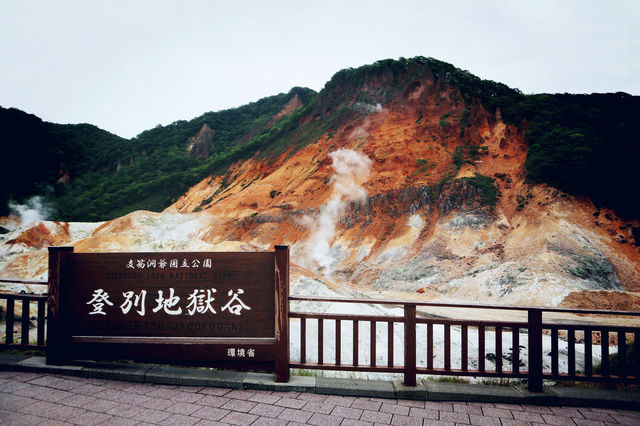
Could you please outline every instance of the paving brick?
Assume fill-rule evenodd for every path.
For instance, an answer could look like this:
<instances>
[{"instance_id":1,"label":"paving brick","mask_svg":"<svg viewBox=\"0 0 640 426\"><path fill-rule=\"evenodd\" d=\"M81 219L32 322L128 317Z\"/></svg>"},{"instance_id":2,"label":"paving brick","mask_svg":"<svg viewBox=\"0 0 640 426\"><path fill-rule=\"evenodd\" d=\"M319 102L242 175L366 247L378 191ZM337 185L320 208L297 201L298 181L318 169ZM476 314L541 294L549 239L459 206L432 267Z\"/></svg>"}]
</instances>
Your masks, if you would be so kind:
<instances>
[{"instance_id":1,"label":"paving brick","mask_svg":"<svg viewBox=\"0 0 640 426\"><path fill-rule=\"evenodd\" d=\"M173 414L153 409L141 408L132 418L136 420L141 421L147 422L155 424L164 420Z\"/></svg>"},{"instance_id":2,"label":"paving brick","mask_svg":"<svg viewBox=\"0 0 640 426\"><path fill-rule=\"evenodd\" d=\"M381 412L384 412L394 414L403 415L405 416L409 414L410 408L411 407L396 405L398 404L393 404L383 403L380 409Z\"/></svg>"},{"instance_id":3,"label":"paving brick","mask_svg":"<svg viewBox=\"0 0 640 426\"><path fill-rule=\"evenodd\" d=\"M80 416L76 416L68 420L71 422L78 425L85 425L90 426L99 424L108 420L112 418L112 416L108 414L104 413L90 412L86 412Z\"/></svg>"},{"instance_id":4,"label":"paving brick","mask_svg":"<svg viewBox=\"0 0 640 426\"><path fill-rule=\"evenodd\" d=\"M145 411L145 408L131 405L127 404L118 404L113 408L105 412L115 416L128 418L132 418L138 414ZM145 420L141 418L140 420Z\"/></svg>"},{"instance_id":5,"label":"paving brick","mask_svg":"<svg viewBox=\"0 0 640 426\"><path fill-rule=\"evenodd\" d=\"M121 417L112 417L98 424L101 426L136 426L140 423L138 420L125 418Z\"/></svg>"},{"instance_id":6,"label":"paving brick","mask_svg":"<svg viewBox=\"0 0 640 426\"><path fill-rule=\"evenodd\" d=\"M486 425L488 426L501 425L501 423L500 418L496 417L488 417L480 415L475 414L471 414L469 415L470 419L470 423L473 425Z\"/></svg>"},{"instance_id":7,"label":"paving brick","mask_svg":"<svg viewBox=\"0 0 640 426\"><path fill-rule=\"evenodd\" d=\"M381 423L388 424L391 422L393 415L390 413L380 412L378 411L364 410L361 416L360 420L376 423Z\"/></svg>"},{"instance_id":8,"label":"paving brick","mask_svg":"<svg viewBox=\"0 0 640 426\"><path fill-rule=\"evenodd\" d=\"M230 399L222 396L208 395L206 395L201 399L195 402L199 405L218 407L220 407L230 401Z\"/></svg>"},{"instance_id":9,"label":"paving brick","mask_svg":"<svg viewBox=\"0 0 640 426\"><path fill-rule=\"evenodd\" d=\"M369 400L368 398L357 398L350 407L355 408L364 409L372 411L379 411L380 407L382 406L382 402ZM424 408L424 401L422 405Z\"/></svg>"},{"instance_id":10,"label":"paving brick","mask_svg":"<svg viewBox=\"0 0 640 426\"><path fill-rule=\"evenodd\" d=\"M174 414L169 417L165 419L157 424L163 425L174 426L191 426L195 424L201 420L201 419L184 415L178 414Z\"/></svg>"},{"instance_id":11,"label":"paving brick","mask_svg":"<svg viewBox=\"0 0 640 426\"><path fill-rule=\"evenodd\" d=\"M306 401L292 398L284 397L283 397L278 400L275 404L276 405L288 408L292 408L299 409L306 405L307 403Z\"/></svg>"},{"instance_id":12,"label":"paving brick","mask_svg":"<svg viewBox=\"0 0 640 426\"><path fill-rule=\"evenodd\" d=\"M640 411L621 410L617 410L616 412L624 416L639 418L640 420Z\"/></svg>"},{"instance_id":13,"label":"paving brick","mask_svg":"<svg viewBox=\"0 0 640 426\"><path fill-rule=\"evenodd\" d=\"M259 416L270 417L274 418L278 416L285 408L269 404L259 403L248 412Z\"/></svg>"},{"instance_id":14,"label":"paving brick","mask_svg":"<svg viewBox=\"0 0 640 426\"><path fill-rule=\"evenodd\" d=\"M412 407L410 409L409 415L413 417L426 419L437 420L438 420L438 415L439 411L429 409L425 409Z\"/></svg>"},{"instance_id":15,"label":"paving brick","mask_svg":"<svg viewBox=\"0 0 640 426\"><path fill-rule=\"evenodd\" d=\"M343 406L346 407L350 407L356 399L354 397L336 396L329 396L325 401L325 403Z\"/></svg>"},{"instance_id":16,"label":"paving brick","mask_svg":"<svg viewBox=\"0 0 640 426\"><path fill-rule=\"evenodd\" d=\"M330 414L336 406L332 404L321 403L311 402L307 402L302 408L303 410L325 414Z\"/></svg>"},{"instance_id":17,"label":"paving brick","mask_svg":"<svg viewBox=\"0 0 640 426\"><path fill-rule=\"evenodd\" d=\"M398 400L397 403L398 405L402 405L410 407L421 408L425 408L425 401L411 400Z\"/></svg>"},{"instance_id":18,"label":"paving brick","mask_svg":"<svg viewBox=\"0 0 640 426\"><path fill-rule=\"evenodd\" d=\"M198 393L206 387L202 386L198 386L185 385L181 386L177 386L177 388L176 389L180 391L194 393Z\"/></svg>"},{"instance_id":19,"label":"paving brick","mask_svg":"<svg viewBox=\"0 0 640 426\"><path fill-rule=\"evenodd\" d=\"M596 420L592 420L581 418L579 419L574 419L575 422L581 426L603 426L606 424L602 421ZM636 420L635 424L637 425L638 423Z\"/></svg>"},{"instance_id":20,"label":"paving brick","mask_svg":"<svg viewBox=\"0 0 640 426\"><path fill-rule=\"evenodd\" d=\"M501 419L502 425L503 426L530 426L533 424L530 422L522 420L508 419Z\"/></svg>"},{"instance_id":21,"label":"paving brick","mask_svg":"<svg viewBox=\"0 0 640 426\"><path fill-rule=\"evenodd\" d=\"M327 395L311 393L304 393L295 398L297 399L314 402L318 403L322 403L326 401L326 400L329 396Z\"/></svg>"},{"instance_id":22,"label":"paving brick","mask_svg":"<svg viewBox=\"0 0 640 426\"><path fill-rule=\"evenodd\" d=\"M508 409L512 411L524 411L524 409L522 405L516 404L510 404L494 403L495 408L501 408Z\"/></svg>"},{"instance_id":23,"label":"paving brick","mask_svg":"<svg viewBox=\"0 0 640 426\"><path fill-rule=\"evenodd\" d=\"M35 399L11 394L3 394L0 398L0 409L9 410L16 410L22 407L33 404L36 400Z\"/></svg>"},{"instance_id":24,"label":"paving brick","mask_svg":"<svg viewBox=\"0 0 640 426\"><path fill-rule=\"evenodd\" d=\"M235 425L242 425L240 426L248 425L252 423L259 418L257 416L245 413L235 412L231 412L220 420L221 422Z\"/></svg>"},{"instance_id":25,"label":"paving brick","mask_svg":"<svg viewBox=\"0 0 640 426\"><path fill-rule=\"evenodd\" d=\"M198 405L185 402L178 402L171 406L166 409L166 411L171 413L185 415L190 415L202 407Z\"/></svg>"},{"instance_id":26,"label":"paving brick","mask_svg":"<svg viewBox=\"0 0 640 426\"><path fill-rule=\"evenodd\" d=\"M454 403L453 405L454 411L455 412L471 414L482 415L482 408L479 406L463 404Z\"/></svg>"},{"instance_id":27,"label":"paving brick","mask_svg":"<svg viewBox=\"0 0 640 426\"><path fill-rule=\"evenodd\" d=\"M35 398L43 394L49 393L52 389L42 386L34 385L26 383L25 384L21 384L22 386L17 387L12 384L8 386L10 386L13 388L11 393L15 395L26 397ZM42 399L41 397L37 399Z\"/></svg>"},{"instance_id":28,"label":"paving brick","mask_svg":"<svg viewBox=\"0 0 640 426\"><path fill-rule=\"evenodd\" d=\"M230 411L225 409L213 407L201 407L191 415L193 416L204 419L213 421L217 421L227 415Z\"/></svg>"},{"instance_id":29,"label":"paving brick","mask_svg":"<svg viewBox=\"0 0 640 426\"><path fill-rule=\"evenodd\" d=\"M425 406L424 408L433 410L444 411L454 411L453 408L453 403L446 402L432 401L425 401Z\"/></svg>"},{"instance_id":30,"label":"paving brick","mask_svg":"<svg viewBox=\"0 0 640 426\"><path fill-rule=\"evenodd\" d=\"M258 404L257 403L249 401L231 399L225 404L220 408L222 408L234 411L247 413L254 407Z\"/></svg>"},{"instance_id":31,"label":"paving brick","mask_svg":"<svg viewBox=\"0 0 640 426\"><path fill-rule=\"evenodd\" d=\"M176 403L176 401L165 399L159 398L155 398L147 397L144 401L139 404L143 407L151 409L160 410L165 410Z\"/></svg>"},{"instance_id":32,"label":"paving brick","mask_svg":"<svg viewBox=\"0 0 640 426\"><path fill-rule=\"evenodd\" d=\"M530 405L523 405L524 412L525 411L532 412L542 414L550 414L554 413L550 410L550 408L546 406Z\"/></svg>"},{"instance_id":33,"label":"paving brick","mask_svg":"<svg viewBox=\"0 0 640 426\"><path fill-rule=\"evenodd\" d=\"M269 404L273 404L276 402L281 399L281 397L277 395L265 394L258 394L251 396L248 400L250 401Z\"/></svg>"},{"instance_id":34,"label":"paving brick","mask_svg":"<svg viewBox=\"0 0 640 426\"><path fill-rule=\"evenodd\" d=\"M97 399L91 403L83 405L82 408L92 411L99 412L107 412L120 404L118 402L100 399Z\"/></svg>"},{"instance_id":35,"label":"paving brick","mask_svg":"<svg viewBox=\"0 0 640 426\"><path fill-rule=\"evenodd\" d=\"M231 391L231 389L223 388L208 387L203 389L202 389L197 393L208 395L220 396L224 396L225 395Z\"/></svg>"},{"instance_id":36,"label":"paving brick","mask_svg":"<svg viewBox=\"0 0 640 426\"><path fill-rule=\"evenodd\" d=\"M82 407L88 405L97 401L97 398L88 395L78 394L73 394L69 397L59 402L65 405L77 407Z\"/></svg>"},{"instance_id":37,"label":"paving brick","mask_svg":"<svg viewBox=\"0 0 640 426\"><path fill-rule=\"evenodd\" d=\"M585 419L611 422L614 422L614 418L610 414L605 412L593 411L590 409L580 408L579 410Z\"/></svg>"},{"instance_id":38,"label":"paving brick","mask_svg":"<svg viewBox=\"0 0 640 426\"><path fill-rule=\"evenodd\" d=\"M545 422L545 423L549 424L558 425L570 425L574 424L573 420L569 417L562 416L553 414L541 414Z\"/></svg>"},{"instance_id":39,"label":"paving brick","mask_svg":"<svg viewBox=\"0 0 640 426\"><path fill-rule=\"evenodd\" d=\"M174 401L176 401L192 403L196 402L204 398L204 395L196 393L187 392L181 391L176 391L176 393L171 396L170 399Z\"/></svg>"},{"instance_id":40,"label":"paving brick","mask_svg":"<svg viewBox=\"0 0 640 426\"><path fill-rule=\"evenodd\" d=\"M513 416L510 410L502 408L490 407L482 407L484 417L485 416L494 417L498 417L506 419L513 419Z\"/></svg>"},{"instance_id":41,"label":"paving brick","mask_svg":"<svg viewBox=\"0 0 640 426\"><path fill-rule=\"evenodd\" d=\"M330 415L318 413L314 413L311 417L306 423L308 424L322 426L338 426L343 422L344 418L339 416Z\"/></svg>"},{"instance_id":42,"label":"paving brick","mask_svg":"<svg viewBox=\"0 0 640 426\"><path fill-rule=\"evenodd\" d=\"M345 418L348 418L358 420L362 414L363 410L361 409L345 407L340 406L336 406L331 414Z\"/></svg>"},{"instance_id":43,"label":"paving brick","mask_svg":"<svg viewBox=\"0 0 640 426\"><path fill-rule=\"evenodd\" d=\"M468 413L452 412L443 411L439 413L439 420L463 424L470 424L470 418Z\"/></svg>"},{"instance_id":44,"label":"paving brick","mask_svg":"<svg viewBox=\"0 0 640 426\"><path fill-rule=\"evenodd\" d=\"M55 389L48 389L49 392L39 395L37 398L45 401L54 402L62 401L74 395L73 393L66 391Z\"/></svg>"},{"instance_id":45,"label":"paving brick","mask_svg":"<svg viewBox=\"0 0 640 426\"><path fill-rule=\"evenodd\" d=\"M422 425L422 418L418 418L407 416L394 414L392 419L391 422L392 425Z\"/></svg>"},{"instance_id":46,"label":"paving brick","mask_svg":"<svg viewBox=\"0 0 640 426\"><path fill-rule=\"evenodd\" d=\"M371 426L374 424L373 423L365 421L359 420L348 419L344 419L341 424L341 426Z\"/></svg>"},{"instance_id":47,"label":"paving brick","mask_svg":"<svg viewBox=\"0 0 640 426\"><path fill-rule=\"evenodd\" d=\"M551 410L554 414L567 417L579 418L583 418L582 414L580 412L577 408L561 407L550 407Z\"/></svg>"},{"instance_id":48,"label":"paving brick","mask_svg":"<svg viewBox=\"0 0 640 426\"><path fill-rule=\"evenodd\" d=\"M512 411L512 414L515 420L522 420L531 422L535 422L544 423L544 420L540 414L526 411Z\"/></svg>"},{"instance_id":49,"label":"paving brick","mask_svg":"<svg viewBox=\"0 0 640 426\"><path fill-rule=\"evenodd\" d=\"M247 400L249 399L256 394L254 391L237 390L233 390L225 395L227 397L235 399Z\"/></svg>"},{"instance_id":50,"label":"paving brick","mask_svg":"<svg viewBox=\"0 0 640 426\"><path fill-rule=\"evenodd\" d=\"M291 425L291 423L285 420L278 419L267 417L260 417L251 425L254 426L280 426Z\"/></svg>"},{"instance_id":51,"label":"paving brick","mask_svg":"<svg viewBox=\"0 0 640 426\"><path fill-rule=\"evenodd\" d=\"M624 415L617 415L617 414L612 416L617 423L624 425L636 425L636 426L640 423L637 417L628 416Z\"/></svg>"},{"instance_id":52,"label":"paving brick","mask_svg":"<svg viewBox=\"0 0 640 426\"><path fill-rule=\"evenodd\" d=\"M307 411L294 409L290 408L286 408L283 412L279 414L277 418L294 422L306 423L312 415L313 413Z\"/></svg>"}]
</instances>

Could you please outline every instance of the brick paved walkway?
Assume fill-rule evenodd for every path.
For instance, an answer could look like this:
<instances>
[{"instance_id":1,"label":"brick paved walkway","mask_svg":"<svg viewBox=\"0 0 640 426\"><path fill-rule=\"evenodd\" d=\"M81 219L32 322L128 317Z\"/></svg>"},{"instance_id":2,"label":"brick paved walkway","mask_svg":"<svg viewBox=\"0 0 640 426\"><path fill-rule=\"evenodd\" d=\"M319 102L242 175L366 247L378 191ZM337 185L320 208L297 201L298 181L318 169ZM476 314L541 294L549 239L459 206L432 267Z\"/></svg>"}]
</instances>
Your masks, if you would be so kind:
<instances>
[{"instance_id":1,"label":"brick paved walkway","mask_svg":"<svg viewBox=\"0 0 640 426\"><path fill-rule=\"evenodd\" d=\"M177 425L211 425L222 424L245 425L371 425L375 424L430 425L476 424L481 425L526 425L530 424L579 425L598 425L613 424L640 425L640 412L612 409L553 407L482 403L459 403L344 397L310 393L255 391L191 386L169 386L33 373L0 371L0 425L70 424L91 425L131 425L154 424Z\"/></svg>"}]
</instances>

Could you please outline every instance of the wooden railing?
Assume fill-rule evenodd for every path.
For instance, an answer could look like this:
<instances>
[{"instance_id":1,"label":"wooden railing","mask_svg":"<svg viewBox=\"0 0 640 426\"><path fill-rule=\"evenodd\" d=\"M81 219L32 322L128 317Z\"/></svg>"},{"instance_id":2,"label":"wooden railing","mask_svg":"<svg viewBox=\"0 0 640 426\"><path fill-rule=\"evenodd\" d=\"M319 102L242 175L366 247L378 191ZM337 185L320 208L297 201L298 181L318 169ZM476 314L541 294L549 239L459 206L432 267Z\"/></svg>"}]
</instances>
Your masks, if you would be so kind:
<instances>
[{"instance_id":1,"label":"wooden railing","mask_svg":"<svg viewBox=\"0 0 640 426\"><path fill-rule=\"evenodd\" d=\"M567 309L400 301L392 300L356 299L290 296L290 302L347 303L402 307L403 316L299 312L289 311L290 321L299 320L299 356L289 361L290 368L393 373L403 373L405 385L415 386L417 374L527 379L530 391L541 391L543 379L567 380L639 382L640 347L628 353L629 342L640 345L640 312ZM45 320L47 295L0 293L0 300L6 300L4 340L0 339L0 347L45 348ZM500 311L517 311L522 319L504 320L445 319L432 316L417 316L417 308L446 308L455 311L475 309L486 310L499 318ZM578 320L584 316L598 315L632 317L639 319L632 325L622 325L595 323L583 323ZM311 325L315 325L316 353L308 353L307 348L312 339L308 330ZM617 358L615 363L610 363L610 343L616 340ZM561 319L543 321L543 313L566 316ZM28 284L47 284L39 281L0 280L4 282ZM32 311L35 315L35 341L30 333ZM326 353L329 339L334 343L334 353ZM395 341L402 338L401 350L396 353ZM21 307L22 314L17 323L16 303ZM13 336L19 327L19 340ZM350 339L344 339L350 327ZM352 353L347 360L344 352ZM543 354L543 348L548 348L549 352ZM440 335L441 344L435 340ZM567 319L568 314L576 318Z\"/></svg>"},{"instance_id":2,"label":"wooden railing","mask_svg":"<svg viewBox=\"0 0 640 426\"><path fill-rule=\"evenodd\" d=\"M593 324L582 324L558 322L543 322L543 313L590 315L607 315L640 317L638 312L525 307L361 299L290 296L290 301L387 305L402 306L404 316L393 316L290 312L290 318L300 319L299 334L300 357L290 362L291 368L357 371L389 373L403 373L405 385L416 386L416 374L423 374L527 379L530 391L541 391L543 379L563 380L618 381L638 381L638 349L627 356L627 340L640 342L640 327ZM417 317L417 307L447 308L453 310L486 309L499 318L500 311L520 311L523 321L450 319L426 317ZM351 327L351 359L343 359L343 324ZM307 354L308 328L311 322L315 322L317 354ZM335 352L326 360L326 324L332 324ZM615 368L609 365L609 337L616 334L618 355ZM452 328L459 334L459 364L454 366L452 362ZM394 354L397 323L402 323L403 355ZM379 340L386 341L386 362L378 361ZM600 336L600 356L594 358L593 335ZM359 355L363 344L368 346L368 362L362 363ZM472 332L477 336L477 351L470 353L469 348ZM434 339L436 326L441 328L442 345L435 345ZM578 347L582 349L584 370L577 370ZM560 348L564 344L560 331L566 332L566 358ZM549 341L550 353L543 354L543 337ZM442 354L439 365L434 365L434 354L438 350ZM369 338L360 339L362 328L369 329ZM386 338L378 339L378 330L386 328ZM423 362L417 362L416 355L419 350L423 352ZM601 359L598 371L594 369L594 359ZM584 333L584 338L576 343L577 332ZM504 338L512 345L505 351ZM566 368L560 368L561 360L566 362ZM494 352L487 351L489 344Z\"/></svg>"},{"instance_id":3,"label":"wooden railing","mask_svg":"<svg viewBox=\"0 0 640 426\"><path fill-rule=\"evenodd\" d=\"M0 293L0 300L6 300L6 310L3 316L5 323L4 339L0 339L0 347L16 347L22 349L26 348L45 349L45 328L46 308L47 294L42 295L10 293ZM16 280L0 279L0 283L39 285L46 285L47 281ZM32 311L35 315L35 340L32 342L31 323ZM21 309L20 319L18 324L16 324L16 302L18 302ZM19 340L14 337L15 331L20 327Z\"/></svg>"}]
</instances>

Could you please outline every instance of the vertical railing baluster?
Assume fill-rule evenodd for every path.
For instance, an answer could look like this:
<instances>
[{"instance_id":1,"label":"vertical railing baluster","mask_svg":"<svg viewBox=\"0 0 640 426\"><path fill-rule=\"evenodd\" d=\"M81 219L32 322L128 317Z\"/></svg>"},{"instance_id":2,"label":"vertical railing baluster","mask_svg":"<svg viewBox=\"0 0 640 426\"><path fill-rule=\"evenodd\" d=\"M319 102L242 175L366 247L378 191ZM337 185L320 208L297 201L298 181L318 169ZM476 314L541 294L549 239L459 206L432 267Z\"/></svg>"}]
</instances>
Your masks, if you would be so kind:
<instances>
[{"instance_id":1,"label":"vertical railing baluster","mask_svg":"<svg viewBox=\"0 0 640 426\"><path fill-rule=\"evenodd\" d=\"M586 328L584 332L584 354L585 375L589 377L593 376L593 368L592 345L592 331L590 328Z\"/></svg>"},{"instance_id":2,"label":"vertical railing baluster","mask_svg":"<svg viewBox=\"0 0 640 426\"><path fill-rule=\"evenodd\" d=\"M45 346L45 311L46 307L45 304L45 300L42 299L38 300L37 317L37 346Z\"/></svg>"},{"instance_id":3,"label":"vertical railing baluster","mask_svg":"<svg viewBox=\"0 0 640 426\"><path fill-rule=\"evenodd\" d=\"M468 325L462 325L461 328L461 367L462 371L468 371Z\"/></svg>"},{"instance_id":4,"label":"vertical railing baluster","mask_svg":"<svg viewBox=\"0 0 640 426\"><path fill-rule=\"evenodd\" d=\"M448 324L444 324L444 367L445 371L451 371L451 358L450 354L451 350L451 339L450 324L446 323Z\"/></svg>"},{"instance_id":5,"label":"vertical railing baluster","mask_svg":"<svg viewBox=\"0 0 640 426\"><path fill-rule=\"evenodd\" d=\"M393 367L394 349L394 328L393 321L388 321L387 334L388 334L387 341L388 345L387 349L388 361L388 367Z\"/></svg>"},{"instance_id":6,"label":"vertical railing baluster","mask_svg":"<svg viewBox=\"0 0 640 426\"><path fill-rule=\"evenodd\" d=\"M407 386L416 386L416 304L405 304L404 307L404 384Z\"/></svg>"},{"instance_id":7,"label":"vertical railing baluster","mask_svg":"<svg viewBox=\"0 0 640 426\"><path fill-rule=\"evenodd\" d=\"M627 377L626 370L626 333L624 329L617 330L618 334L618 370L619 368L618 375L621 377Z\"/></svg>"},{"instance_id":8,"label":"vertical railing baluster","mask_svg":"<svg viewBox=\"0 0 640 426\"><path fill-rule=\"evenodd\" d=\"M495 326L495 362L496 372L502 373L502 326Z\"/></svg>"},{"instance_id":9,"label":"vertical railing baluster","mask_svg":"<svg viewBox=\"0 0 640 426\"><path fill-rule=\"evenodd\" d=\"M485 326L479 326L478 329L478 370L484 373L485 369Z\"/></svg>"},{"instance_id":10,"label":"vertical railing baluster","mask_svg":"<svg viewBox=\"0 0 640 426\"><path fill-rule=\"evenodd\" d=\"M543 367L542 346L542 311L537 308L530 308L528 311L528 351L529 363L528 389L532 392L542 392Z\"/></svg>"},{"instance_id":11,"label":"vertical railing baluster","mask_svg":"<svg viewBox=\"0 0 640 426\"><path fill-rule=\"evenodd\" d=\"M370 365L373 367L377 366L376 365L376 321L370 321Z\"/></svg>"},{"instance_id":12,"label":"vertical railing baluster","mask_svg":"<svg viewBox=\"0 0 640 426\"><path fill-rule=\"evenodd\" d=\"M318 320L318 364L323 364L323 352L324 346L323 337L324 333L323 328L323 319L321 318L319 319Z\"/></svg>"},{"instance_id":13,"label":"vertical railing baluster","mask_svg":"<svg viewBox=\"0 0 640 426\"><path fill-rule=\"evenodd\" d=\"M512 360L512 370L513 374L519 374L520 354L519 327L512 327L512 352L511 356Z\"/></svg>"},{"instance_id":14,"label":"vertical railing baluster","mask_svg":"<svg viewBox=\"0 0 640 426\"><path fill-rule=\"evenodd\" d=\"M559 360L558 337L558 328L554 326L551 330L551 367L553 376L559 376Z\"/></svg>"},{"instance_id":15,"label":"vertical railing baluster","mask_svg":"<svg viewBox=\"0 0 640 426\"><path fill-rule=\"evenodd\" d=\"M14 298L7 298L6 325L6 333L5 344L13 344L14 314Z\"/></svg>"},{"instance_id":16,"label":"vertical railing baluster","mask_svg":"<svg viewBox=\"0 0 640 426\"><path fill-rule=\"evenodd\" d=\"M428 322L427 327L427 367L429 370L433 370L433 353L434 349L433 342L433 324Z\"/></svg>"},{"instance_id":17,"label":"vertical railing baluster","mask_svg":"<svg viewBox=\"0 0 640 426\"><path fill-rule=\"evenodd\" d=\"M340 365L341 363L341 321L340 319L336 319L335 330L336 335L335 338L335 348L336 346L335 355L335 361L336 365Z\"/></svg>"},{"instance_id":18,"label":"vertical railing baluster","mask_svg":"<svg viewBox=\"0 0 640 426\"><path fill-rule=\"evenodd\" d=\"M306 318L302 317L304 318L300 318L300 351L301 363L306 363Z\"/></svg>"},{"instance_id":19,"label":"vertical railing baluster","mask_svg":"<svg viewBox=\"0 0 640 426\"><path fill-rule=\"evenodd\" d=\"M359 327L358 320L354 320L353 323L353 345L352 343L353 351L353 364L354 366L358 366L359 362L358 358L359 346L358 347L359 339Z\"/></svg>"},{"instance_id":20,"label":"vertical railing baluster","mask_svg":"<svg viewBox=\"0 0 640 426\"><path fill-rule=\"evenodd\" d=\"M23 299L22 302L21 330L21 345L29 345L29 339L30 317L30 301L27 299Z\"/></svg>"},{"instance_id":21,"label":"vertical railing baluster","mask_svg":"<svg viewBox=\"0 0 640 426\"><path fill-rule=\"evenodd\" d=\"M575 348L575 331L573 327L569 327L567 331L568 355L568 374L571 378L575 376L576 353Z\"/></svg>"},{"instance_id":22,"label":"vertical railing baluster","mask_svg":"<svg viewBox=\"0 0 640 426\"><path fill-rule=\"evenodd\" d=\"M604 377L609 375L609 345L608 347L609 339L609 335L608 330L601 330L601 373Z\"/></svg>"}]
</instances>

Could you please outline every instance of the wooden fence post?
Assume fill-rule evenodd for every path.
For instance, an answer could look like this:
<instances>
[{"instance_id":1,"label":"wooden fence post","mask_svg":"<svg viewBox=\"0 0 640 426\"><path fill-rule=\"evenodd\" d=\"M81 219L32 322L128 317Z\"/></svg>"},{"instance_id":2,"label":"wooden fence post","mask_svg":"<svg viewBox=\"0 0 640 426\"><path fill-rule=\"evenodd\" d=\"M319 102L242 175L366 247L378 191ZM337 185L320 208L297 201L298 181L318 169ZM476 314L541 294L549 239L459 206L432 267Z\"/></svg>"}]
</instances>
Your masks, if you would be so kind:
<instances>
[{"instance_id":1,"label":"wooden fence post","mask_svg":"<svg viewBox=\"0 0 640 426\"><path fill-rule=\"evenodd\" d=\"M404 307L404 384L407 386L416 386L416 304L405 304Z\"/></svg>"},{"instance_id":2,"label":"wooden fence post","mask_svg":"<svg viewBox=\"0 0 640 426\"><path fill-rule=\"evenodd\" d=\"M74 247L49 247L49 266L48 289L47 334L46 364L62 364L66 359L65 353L67 336L65 319L61 315L61 307L65 302L62 297L63 291L61 287L62 280L62 268L65 264L66 257L73 252Z\"/></svg>"},{"instance_id":3,"label":"wooden fence post","mask_svg":"<svg viewBox=\"0 0 640 426\"><path fill-rule=\"evenodd\" d=\"M289 377L290 347L289 338L289 251L289 247L285 245L275 245L275 314L276 318L275 331L275 382L289 382Z\"/></svg>"},{"instance_id":4,"label":"wooden fence post","mask_svg":"<svg viewBox=\"0 0 640 426\"><path fill-rule=\"evenodd\" d=\"M532 392L542 392L543 388L542 336L542 312L540 309L532 308L528 310L528 389Z\"/></svg>"}]
</instances>

